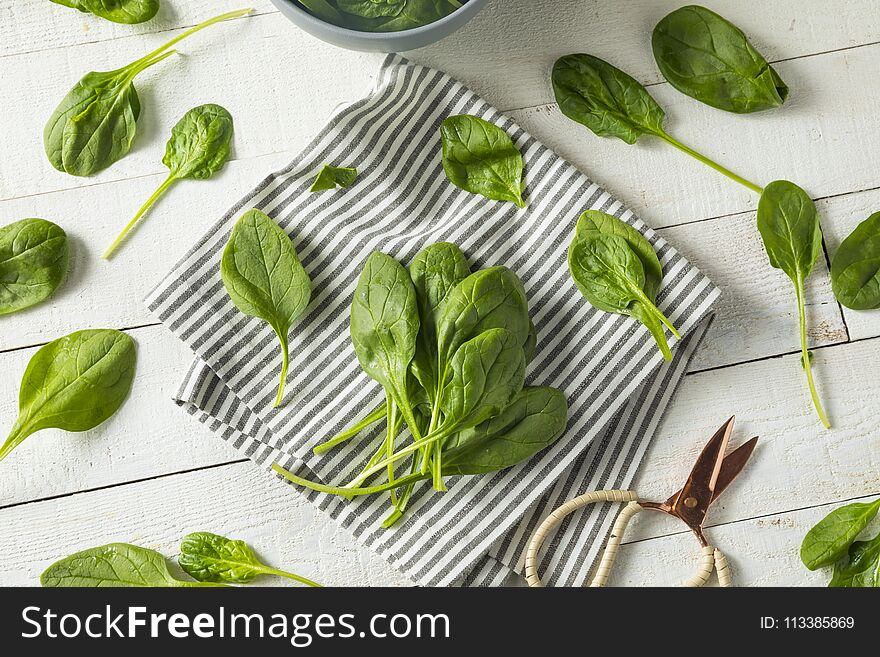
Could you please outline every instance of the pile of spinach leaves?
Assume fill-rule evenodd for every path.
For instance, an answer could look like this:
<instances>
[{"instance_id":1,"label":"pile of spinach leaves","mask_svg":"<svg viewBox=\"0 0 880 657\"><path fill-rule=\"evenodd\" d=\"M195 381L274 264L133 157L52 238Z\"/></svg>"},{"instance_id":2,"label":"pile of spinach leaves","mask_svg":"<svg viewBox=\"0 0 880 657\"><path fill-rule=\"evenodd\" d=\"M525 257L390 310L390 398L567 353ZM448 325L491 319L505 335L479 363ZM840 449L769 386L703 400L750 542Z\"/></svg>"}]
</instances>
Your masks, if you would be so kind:
<instances>
[{"instance_id":1,"label":"pile of spinach leaves","mask_svg":"<svg viewBox=\"0 0 880 657\"><path fill-rule=\"evenodd\" d=\"M810 570L833 566L832 577L828 587L880 587L880 533L871 539L860 541L856 540L880 510L880 499L867 503L852 503L832 511L807 533L802 544L800 554L802 562Z\"/></svg>"},{"instance_id":2,"label":"pile of spinach leaves","mask_svg":"<svg viewBox=\"0 0 880 657\"><path fill-rule=\"evenodd\" d=\"M177 588L212 587L248 583L260 575L280 576L313 587L320 587L317 583L301 576L267 566L260 562L252 548L243 541L230 539L210 532L197 532L185 536L180 548L179 566L196 581L178 579L171 572L163 555L156 551L129 544L115 543L81 551L53 563L42 574L40 579L43 587L57 588L66 587L144 587Z\"/></svg>"},{"instance_id":3,"label":"pile of spinach leaves","mask_svg":"<svg viewBox=\"0 0 880 657\"><path fill-rule=\"evenodd\" d=\"M507 468L526 460L556 441L567 425L568 403L562 392L550 387L524 387L526 363L534 353L536 338L522 281L506 267L492 267L471 273L466 257L454 243L436 243L416 255L408 270L388 254L376 252L367 259L352 302L351 336L359 362L366 373L385 388L386 403L348 431L315 448L319 454L351 438L371 424L385 417L387 432L360 474L345 486L329 486L303 479L274 464L273 469L293 483L318 491L350 497L390 491L393 510L382 526L392 526L404 514L414 483L430 479L436 491L446 491L444 476L482 474ZM405 446L398 443L404 425L412 438ZM386 482L369 484L370 478L383 474Z\"/></svg>"},{"instance_id":4,"label":"pile of spinach leaves","mask_svg":"<svg viewBox=\"0 0 880 657\"><path fill-rule=\"evenodd\" d=\"M442 19L460 8L468 0L297 0L299 4L315 17L340 27L367 32L393 32L421 27Z\"/></svg>"}]
</instances>

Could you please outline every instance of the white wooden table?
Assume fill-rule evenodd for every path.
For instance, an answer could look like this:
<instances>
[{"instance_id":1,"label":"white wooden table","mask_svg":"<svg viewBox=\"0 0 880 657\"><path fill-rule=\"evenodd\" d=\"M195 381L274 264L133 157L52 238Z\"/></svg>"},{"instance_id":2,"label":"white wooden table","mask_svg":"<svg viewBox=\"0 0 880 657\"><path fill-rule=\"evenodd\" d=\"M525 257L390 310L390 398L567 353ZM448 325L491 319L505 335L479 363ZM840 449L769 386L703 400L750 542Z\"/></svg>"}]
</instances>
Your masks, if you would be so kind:
<instances>
[{"instance_id":1,"label":"white wooden table","mask_svg":"<svg viewBox=\"0 0 880 657\"><path fill-rule=\"evenodd\" d=\"M50 303L0 320L0 425L13 424L20 377L38 345L84 327L115 327L129 332L139 345L138 373L132 396L115 418L85 435L45 431L30 438L0 465L0 585L33 585L46 564L79 549L114 541L134 542L173 555L183 534L203 529L250 540L269 561L332 585L405 585L409 581L173 405L170 399L191 356L143 307L142 298L226 208L305 145L337 104L359 98L373 82L381 55L341 51L304 34L278 14L268 0L252 0L256 14L212 29L181 44L182 55L138 78L144 109L132 154L95 178L76 178L54 171L42 152L42 126L59 100L85 71L117 68L206 17L245 5L245 0L166 0L157 20L136 27L113 25L43 1L0 0L0 225L31 216L52 219L66 229L74 245L70 280ZM799 544L808 527L835 506L880 493L880 376L880 314L845 311L834 300L822 261L809 286L810 338L818 384L835 429L823 432L810 405L798 358L796 312L791 286L782 273L769 268L755 226L756 196L674 150L647 139L635 146L596 137L559 114L549 83L549 69L557 56L585 50L609 60L647 84L667 111L672 133L760 184L783 177L798 182L820 201L827 257L855 225L880 207L880 12L876 0L850 0L829 6L824 0L703 0L742 27L791 87L791 97L781 110L739 117L700 105L662 83L650 51L650 31L657 20L684 0L496 0L456 36L407 56L456 75L619 197L709 275L725 292L715 324L659 431L635 486L646 496L671 492L683 480L701 443L731 414L738 414L737 440L760 434L759 450L742 477L710 512L708 534L730 555L739 584L824 584L828 573L808 573L798 561ZM209 101L227 106L237 120L234 159L215 180L177 185L112 264L98 255L165 175L161 159L169 129L189 107ZM674 522L651 516L634 522L612 583L638 585L675 581L691 572L697 555L695 542Z\"/></svg>"}]
</instances>

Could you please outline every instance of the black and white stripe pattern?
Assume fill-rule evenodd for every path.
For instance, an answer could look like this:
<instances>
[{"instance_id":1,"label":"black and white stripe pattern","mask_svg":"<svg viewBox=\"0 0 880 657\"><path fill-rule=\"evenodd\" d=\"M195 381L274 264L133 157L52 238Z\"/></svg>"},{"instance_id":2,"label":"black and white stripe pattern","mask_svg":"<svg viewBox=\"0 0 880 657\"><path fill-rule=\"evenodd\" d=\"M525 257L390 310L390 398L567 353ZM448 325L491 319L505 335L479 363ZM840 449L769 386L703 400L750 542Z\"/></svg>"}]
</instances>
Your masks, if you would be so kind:
<instances>
[{"instance_id":1,"label":"black and white stripe pattern","mask_svg":"<svg viewBox=\"0 0 880 657\"><path fill-rule=\"evenodd\" d=\"M485 575L474 574L474 567L490 553L504 566L516 569L532 508L539 512L546 493L555 499L587 484L629 481L699 338L718 290L677 252L594 183L463 86L442 73L391 55L384 63L374 90L367 98L337 111L317 137L289 166L267 178L215 225L147 299L147 306L198 355L178 397L208 425L260 464L277 462L327 482L344 482L359 472L377 437L376 432L318 457L310 447L343 428L382 401L382 390L360 371L347 334L351 296L363 262L372 250L381 250L406 263L426 244L446 239L461 246L475 268L504 263L522 277L539 337L536 357L527 374L530 382L564 389L570 401L569 430L555 445L525 464L496 474L450 480L450 492L436 496L425 485L414 493L407 518L390 531L376 528L389 509L385 497L357 498L353 503L310 492L306 496L419 583L434 585L497 580L498 570L490 564ZM665 365L648 332L630 318L597 312L584 301L568 275L566 253L577 215L587 208L602 209L624 219L643 232L657 250L664 268L664 284L657 303L686 337L671 365ZM224 291L218 269L220 254L237 216L250 207L261 208L287 230L315 286L311 306L291 334L291 370L283 408L271 409L281 363L275 336L266 324L238 313ZM526 159L526 210L463 192L446 181L440 160L439 123L448 115L468 112L500 125L509 133ZM577 521L579 562L559 571L562 583L577 576L604 535L605 517ZM323 163L359 168L357 184L343 192L307 193L312 181Z\"/></svg>"}]
</instances>

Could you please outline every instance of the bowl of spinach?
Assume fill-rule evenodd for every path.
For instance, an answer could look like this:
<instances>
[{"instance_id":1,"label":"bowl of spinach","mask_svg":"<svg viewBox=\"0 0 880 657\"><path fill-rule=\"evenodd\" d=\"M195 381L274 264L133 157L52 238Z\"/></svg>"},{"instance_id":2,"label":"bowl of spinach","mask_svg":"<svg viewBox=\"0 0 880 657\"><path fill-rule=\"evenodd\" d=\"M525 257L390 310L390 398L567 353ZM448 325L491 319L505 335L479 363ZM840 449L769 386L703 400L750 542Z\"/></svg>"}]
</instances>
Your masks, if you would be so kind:
<instances>
[{"instance_id":1,"label":"bowl of spinach","mask_svg":"<svg viewBox=\"0 0 880 657\"><path fill-rule=\"evenodd\" d=\"M303 30L324 41L343 48L365 51L392 52L406 51L426 46L448 36L462 27L486 5L488 0L271 0L279 11Z\"/></svg>"}]
</instances>

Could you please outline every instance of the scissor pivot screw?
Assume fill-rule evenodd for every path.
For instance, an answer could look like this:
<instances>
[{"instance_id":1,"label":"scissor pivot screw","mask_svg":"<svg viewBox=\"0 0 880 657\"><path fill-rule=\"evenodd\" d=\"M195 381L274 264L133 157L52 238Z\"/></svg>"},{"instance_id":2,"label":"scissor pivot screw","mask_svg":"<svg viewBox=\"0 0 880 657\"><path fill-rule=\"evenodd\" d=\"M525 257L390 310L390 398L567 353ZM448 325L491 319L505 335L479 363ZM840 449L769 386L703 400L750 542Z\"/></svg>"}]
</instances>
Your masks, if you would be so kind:
<instances>
[{"instance_id":1,"label":"scissor pivot screw","mask_svg":"<svg viewBox=\"0 0 880 657\"><path fill-rule=\"evenodd\" d=\"M684 505L689 508L693 508L697 506L698 502L696 498L691 496L687 497L684 501Z\"/></svg>"}]
</instances>

